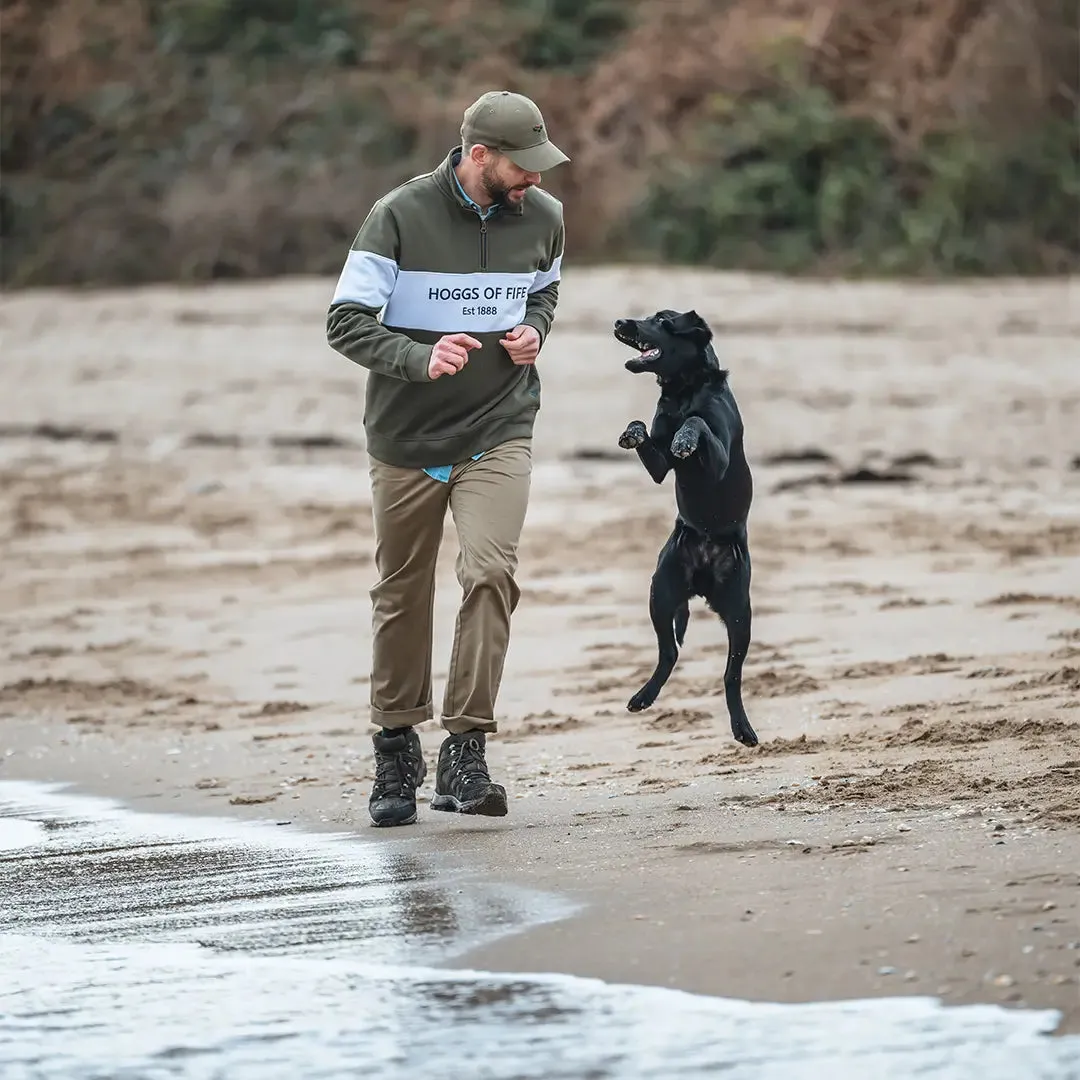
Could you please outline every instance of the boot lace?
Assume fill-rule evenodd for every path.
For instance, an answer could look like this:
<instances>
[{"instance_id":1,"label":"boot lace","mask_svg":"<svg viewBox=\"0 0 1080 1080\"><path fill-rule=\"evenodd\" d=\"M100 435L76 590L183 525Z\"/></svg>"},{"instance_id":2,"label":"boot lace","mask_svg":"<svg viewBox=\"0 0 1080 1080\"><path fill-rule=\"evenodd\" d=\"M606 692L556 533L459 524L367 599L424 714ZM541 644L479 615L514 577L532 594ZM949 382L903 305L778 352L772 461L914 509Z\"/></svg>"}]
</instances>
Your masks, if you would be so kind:
<instances>
[{"instance_id":1,"label":"boot lace","mask_svg":"<svg viewBox=\"0 0 1080 1080\"><path fill-rule=\"evenodd\" d=\"M465 741L452 745L450 749L453 773L458 782L464 785L470 785L477 782L490 783L490 776L481 744L474 737Z\"/></svg>"},{"instance_id":2,"label":"boot lace","mask_svg":"<svg viewBox=\"0 0 1080 1080\"><path fill-rule=\"evenodd\" d=\"M376 787L383 796L398 796L415 793L417 766L408 751L390 754L378 754L376 762Z\"/></svg>"}]
</instances>

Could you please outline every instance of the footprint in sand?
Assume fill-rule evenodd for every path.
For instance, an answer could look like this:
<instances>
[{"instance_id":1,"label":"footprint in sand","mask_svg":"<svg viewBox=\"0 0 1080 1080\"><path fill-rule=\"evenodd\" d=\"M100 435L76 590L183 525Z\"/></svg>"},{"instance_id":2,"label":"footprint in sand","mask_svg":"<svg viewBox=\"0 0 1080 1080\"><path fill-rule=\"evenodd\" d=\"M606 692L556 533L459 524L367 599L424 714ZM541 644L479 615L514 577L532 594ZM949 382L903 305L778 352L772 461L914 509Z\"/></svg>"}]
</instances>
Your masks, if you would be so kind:
<instances>
[{"instance_id":1,"label":"footprint in sand","mask_svg":"<svg viewBox=\"0 0 1080 1080\"><path fill-rule=\"evenodd\" d=\"M241 714L241 718L248 719L282 716L311 710L312 706L292 701L266 702L259 710Z\"/></svg>"},{"instance_id":2,"label":"footprint in sand","mask_svg":"<svg viewBox=\"0 0 1080 1080\"><path fill-rule=\"evenodd\" d=\"M500 732L500 741L509 742L521 741L533 736L568 732L587 726L583 720L569 716L561 716L550 710L540 714L530 714L523 717L520 725Z\"/></svg>"},{"instance_id":3,"label":"footprint in sand","mask_svg":"<svg viewBox=\"0 0 1080 1080\"><path fill-rule=\"evenodd\" d=\"M759 673L752 673L743 679L743 689L745 694L752 698L769 698L793 696L820 691L823 687L814 677L810 675L799 665L788 668L772 668ZM715 688L712 692L719 692L722 688L722 684Z\"/></svg>"},{"instance_id":4,"label":"footprint in sand","mask_svg":"<svg viewBox=\"0 0 1080 1080\"><path fill-rule=\"evenodd\" d=\"M679 710L664 710L648 720L645 726L653 730L675 732L690 730L700 726L713 718L709 711L681 709Z\"/></svg>"},{"instance_id":5,"label":"footprint in sand","mask_svg":"<svg viewBox=\"0 0 1080 1080\"><path fill-rule=\"evenodd\" d=\"M1013 592L998 595L981 603L979 607L1018 606L1047 605L1058 605L1080 610L1080 597L1064 596L1059 596L1048 594L1038 594L1023 592Z\"/></svg>"},{"instance_id":6,"label":"footprint in sand","mask_svg":"<svg viewBox=\"0 0 1080 1080\"><path fill-rule=\"evenodd\" d=\"M85 709L89 706L101 708L117 707L169 699L175 696L168 690L130 679L116 679L99 683L75 679L46 677L42 679L24 678L0 687L0 706L15 705L22 711L35 711Z\"/></svg>"},{"instance_id":7,"label":"footprint in sand","mask_svg":"<svg viewBox=\"0 0 1080 1080\"><path fill-rule=\"evenodd\" d=\"M1004 688L1010 691L1021 691L1049 687L1053 688L1060 687L1072 692L1080 692L1080 668L1068 666L1020 680Z\"/></svg>"}]
</instances>

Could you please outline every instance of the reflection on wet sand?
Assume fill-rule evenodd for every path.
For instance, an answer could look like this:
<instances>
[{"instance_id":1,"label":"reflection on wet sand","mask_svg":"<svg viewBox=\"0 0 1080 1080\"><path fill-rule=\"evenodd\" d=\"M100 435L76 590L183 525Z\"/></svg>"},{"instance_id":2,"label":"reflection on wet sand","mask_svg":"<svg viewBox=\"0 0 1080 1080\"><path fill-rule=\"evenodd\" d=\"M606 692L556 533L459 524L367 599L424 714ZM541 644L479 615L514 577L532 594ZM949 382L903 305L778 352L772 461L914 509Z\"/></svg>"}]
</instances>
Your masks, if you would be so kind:
<instances>
[{"instance_id":1,"label":"reflection on wet sand","mask_svg":"<svg viewBox=\"0 0 1080 1080\"><path fill-rule=\"evenodd\" d=\"M893 1080L919 1075L944 1080L1076 1080L1080 1066L1080 1038L1045 1038L1057 1021L1053 1013L1010 1012L991 1005L947 1010L933 999L913 998L785 1006L706 998L662 989L614 985L555 975L501 975L436 969L475 942L570 913L560 899L471 880L414 856L405 842L377 844L246 823L129 813L116 804L29 785L0 783L0 1074L7 1080L101 1080L321 1078L417 1071L491 1080L704 1079L722 1073L733 1080L821 1080L838 1075Z\"/></svg>"},{"instance_id":2,"label":"reflection on wet sand","mask_svg":"<svg viewBox=\"0 0 1080 1080\"><path fill-rule=\"evenodd\" d=\"M0 855L5 897L0 930L87 942L163 939L263 954L291 951L350 953L370 963L434 963L517 928L564 916L573 908L563 900L512 887L486 886L482 889L410 853L408 842L368 844L343 836L305 834L288 827L132 813L106 800L70 796L30 785L0 783L0 853L8 836L8 850ZM12 850L20 836L27 847Z\"/></svg>"}]
</instances>

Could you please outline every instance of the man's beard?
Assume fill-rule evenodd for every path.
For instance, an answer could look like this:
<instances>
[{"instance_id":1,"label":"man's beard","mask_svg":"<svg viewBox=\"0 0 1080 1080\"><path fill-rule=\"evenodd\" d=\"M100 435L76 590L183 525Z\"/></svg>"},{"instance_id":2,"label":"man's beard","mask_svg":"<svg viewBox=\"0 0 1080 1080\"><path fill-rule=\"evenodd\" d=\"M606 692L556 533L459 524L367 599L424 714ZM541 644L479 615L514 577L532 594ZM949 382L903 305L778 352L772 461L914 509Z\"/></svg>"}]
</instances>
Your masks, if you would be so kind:
<instances>
[{"instance_id":1,"label":"man's beard","mask_svg":"<svg viewBox=\"0 0 1080 1080\"><path fill-rule=\"evenodd\" d=\"M508 197L512 192L521 196L529 185L524 185L518 188L512 188L507 186L498 178L493 169L485 169L481 175L481 183L486 193L493 203L506 205L509 201Z\"/></svg>"}]
</instances>

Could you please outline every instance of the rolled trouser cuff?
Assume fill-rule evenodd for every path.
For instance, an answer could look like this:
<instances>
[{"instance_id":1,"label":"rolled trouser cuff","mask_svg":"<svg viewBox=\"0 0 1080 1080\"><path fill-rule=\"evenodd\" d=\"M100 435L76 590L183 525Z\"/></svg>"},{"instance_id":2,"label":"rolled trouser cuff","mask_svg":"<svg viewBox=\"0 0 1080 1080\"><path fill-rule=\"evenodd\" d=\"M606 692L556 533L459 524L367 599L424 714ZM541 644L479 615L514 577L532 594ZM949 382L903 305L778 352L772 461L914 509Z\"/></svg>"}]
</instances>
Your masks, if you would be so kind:
<instances>
[{"instance_id":1,"label":"rolled trouser cuff","mask_svg":"<svg viewBox=\"0 0 1080 1080\"><path fill-rule=\"evenodd\" d=\"M465 715L458 715L451 717L443 717L441 721L443 728L452 734L463 734L474 731L481 731L487 734L491 734L497 732L497 722L491 718L482 718Z\"/></svg>"},{"instance_id":2,"label":"rolled trouser cuff","mask_svg":"<svg viewBox=\"0 0 1080 1080\"><path fill-rule=\"evenodd\" d=\"M372 706L370 710L371 723L379 727L389 729L409 728L432 719L434 715L433 704L429 701L427 705L405 710L385 711Z\"/></svg>"}]
</instances>

